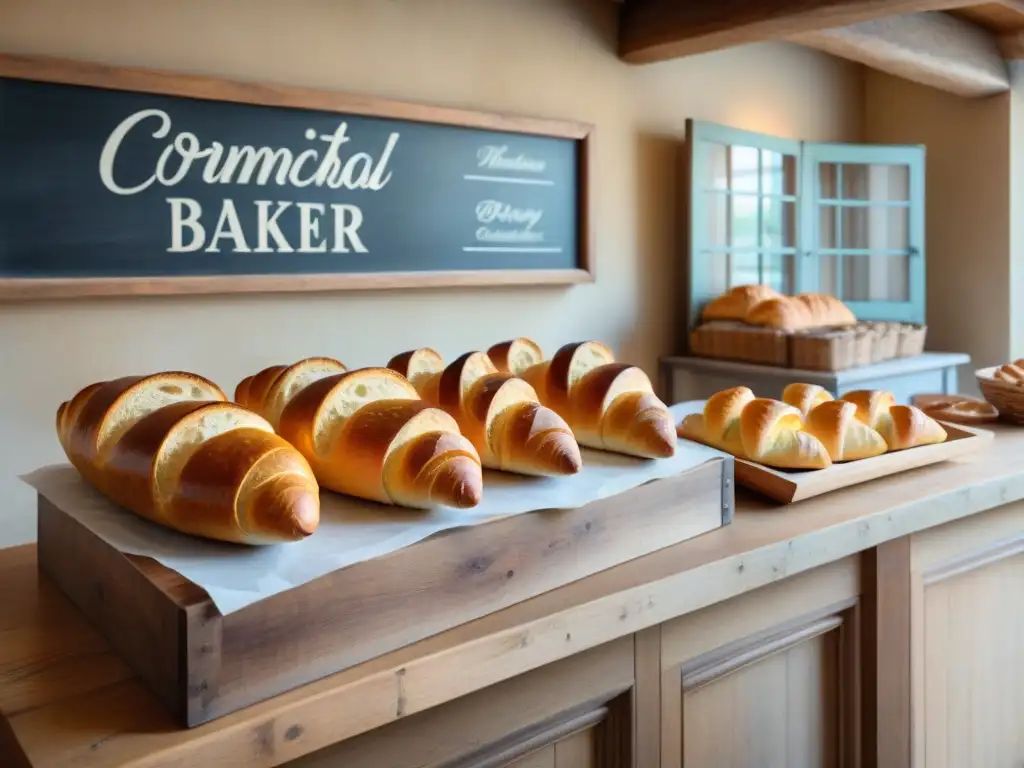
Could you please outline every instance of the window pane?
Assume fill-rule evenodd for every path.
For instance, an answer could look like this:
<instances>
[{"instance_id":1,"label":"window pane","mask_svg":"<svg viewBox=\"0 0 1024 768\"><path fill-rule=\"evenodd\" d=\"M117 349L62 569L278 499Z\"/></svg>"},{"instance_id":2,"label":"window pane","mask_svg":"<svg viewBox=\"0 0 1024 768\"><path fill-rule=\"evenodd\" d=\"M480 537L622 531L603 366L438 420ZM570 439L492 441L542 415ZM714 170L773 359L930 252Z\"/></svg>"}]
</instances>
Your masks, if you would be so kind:
<instances>
[{"instance_id":1,"label":"window pane","mask_svg":"<svg viewBox=\"0 0 1024 768\"><path fill-rule=\"evenodd\" d=\"M893 250L906 251L909 247L909 208L889 206L842 207L842 247L852 249L881 250Z\"/></svg>"},{"instance_id":2,"label":"window pane","mask_svg":"<svg viewBox=\"0 0 1024 768\"><path fill-rule=\"evenodd\" d=\"M836 241L836 222L838 207L824 205L820 207L818 247L828 249L834 248L838 247Z\"/></svg>"},{"instance_id":3,"label":"window pane","mask_svg":"<svg viewBox=\"0 0 1024 768\"><path fill-rule=\"evenodd\" d=\"M822 199L834 199L838 198L836 181L837 177L837 165L829 163L820 163L819 168L820 191L818 196Z\"/></svg>"},{"instance_id":4,"label":"window pane","mask_svg":"<svg viewBox=\"0 0 1024 768\"><path fill-rule=\"evenodd\" d=\"M790 294L794 292L793 267L794 256L790 254L778 254L764 253L762 257L762 282L785 294Z\"/></svg>"},{"instance_id":5,"label":"window pane","mask_svg":"<svg viewBox=\"0 0 1024 768\"><path fill-rule=\"evenodd\" d=\"M733 195L731 200L732 204L732 216L731 245L736 248L756 248L758 244L758 203L760 198L754 195Z\"/></svg>"},{"instance_id":6,"label":"window pane","mask_svg":"<svg viewBox=\"0 0 1024 768\"><path fill-rule=\"evenodd\" d=\"M785 155L763 149L761 153L762 177L762 194L771 195L796 195L796 157L792 155Z\"/></svg>"},{"instance_id":7,"label":"window pane","mask_svg":"<svg viewBox=\"0 0 1024 768\"><path fill-rule=\"evenodd\" d=\"M704 147L707 160L707 177L704 182L707 189L728 189L728 175L727 160L728 146L705 141Z\"/></svg>"},{"instance_id":8,"label":"window pane","mask_svg":"<svg viewBox=\"0 0 1024 768\"><path fill-rule=\"evenodd\" d=\"M844 255L842 260L843 268L843 295L839 298L852 301L909 301L909 255L873 255Z\"/></svg>"},{"instance_id":9,"label":"window pane","mask_svg":"<svg viewBox=\"0 0 1024 768\"><path fill-rule=\"evenodd\" d=\"M837 276L838 272L836 266L838 257L834 254L819 256L819 291L828 294L835 296L838 294Z\"/></svg>"},{"instance_id":10,"label":"window pane","mask_svg":"<svg viewBox=\"0 0 1024 768\"><path fill-rule=\"evenodd\" d=\"M705 194L706 200L708 217L707 224L707 247L711 249L720 249L728 247L729 242L728 233L728 195L721 193L709 192Z\"/></svg>"},{"instance_id":11,"label":"window pane","mask_svg":"<svg viewBox=\"0 0 1024 768\"><path fill-rule=\"evenodd\" d=\"M793 247L794 243L795 217L795 203L765 197L762 201L762 224L763 228L761 246L769 248L784 248Z\"/></svg>"},{"instance_id":12,"label":"window pane","mask_svg":"<svg viewBox=\"0 0 1024 768\"><path fill-rule=\"evenodd\" d=\"M732 265L730 277L730 287L741 285L758 283L760 278L758 262L759 258L757 253L749 253L745 254L731 254Z\"/></svg>"},{"instance_id":13,"label":"window pane","mask_svg":"<svg viewBox=\"0 0 1024 768\"><path fill-rule=\"evenodd\" d=\"M849 200L874 201L905 201L909 199L909 168L904 165L878 165L844 164L842 172L842 198Z\"/></svg>"},{"instance_id":14,"label":"window pane","mask_svg":"<svg viewBox=\"0 0 1024 768\"><path fill-rule=\"evenodd\" d=\"M729 255L725 253L714 253L710 254L702 254L699 258L707 259L708 265L708 291L714 295L719 295L723 294L729 290L731 286L729 280Z\"/></svg>"},{"instance_id":15,"label":"window pane","mask_svg":"<svg viewBox=\"0 0 1024 768\"><path fill-rule=\"evenodd\" d=\"M733 191L758 192L759 151L755 148L739 146L731 146L731 174L732 182L731 187Z\"/></svg>"}]
</instances>

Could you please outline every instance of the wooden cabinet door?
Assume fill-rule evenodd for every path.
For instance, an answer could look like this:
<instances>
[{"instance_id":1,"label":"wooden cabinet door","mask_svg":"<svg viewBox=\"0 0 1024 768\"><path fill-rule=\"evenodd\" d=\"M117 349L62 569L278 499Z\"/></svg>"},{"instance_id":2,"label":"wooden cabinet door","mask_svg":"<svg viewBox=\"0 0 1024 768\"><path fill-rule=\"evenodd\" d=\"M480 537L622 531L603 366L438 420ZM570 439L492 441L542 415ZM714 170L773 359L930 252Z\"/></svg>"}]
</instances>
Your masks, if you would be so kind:
<instances>
[{"instance_id":1,"label":"wooden cabinet door","mask_svg":"<svg viewBox=\"0 0 1024 768\"><path fill-rule=\"evenodd\" d=\"M333 746L289 764L289 768L611 768L632 766L633 695L634 667L633 639L632 635L544 667Z\"/></svg>"},{"instance_id":2,"label":"wooden cabinet door","mask_svg":"<svg viewBox=\"0 0 1024 768\"><path fill-rule=\"evenodd\" d=\"M847 558L667 623L661 627L661 724L660 765L664 768L807 768L859 765L859 559Z\"/></svg>"},{"instance_id":3,"label":"wooden cabinet door","mask_svg":"<svg viewBox=\"0 0 1024 768\"><path fill-rule=\"evenodd\" d=\"M910 587L910 680L913 765L922 768L957 768L969 766L1018 766L1024 764L1024 503L1017 503L911 536L909 551Z\"/></svg>"}]
</instances>

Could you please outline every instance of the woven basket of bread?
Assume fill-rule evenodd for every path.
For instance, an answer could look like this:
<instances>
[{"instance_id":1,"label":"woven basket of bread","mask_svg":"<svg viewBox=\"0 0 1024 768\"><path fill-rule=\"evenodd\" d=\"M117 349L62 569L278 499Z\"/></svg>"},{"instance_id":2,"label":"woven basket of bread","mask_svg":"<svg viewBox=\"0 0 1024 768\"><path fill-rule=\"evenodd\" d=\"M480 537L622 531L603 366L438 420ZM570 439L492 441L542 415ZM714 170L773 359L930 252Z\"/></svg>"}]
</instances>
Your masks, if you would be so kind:
<instances>
[{"instance_id":1,"label":"woven basket of bread","mask_svg":"<svg viewBox=\"0 0 1024 768\"><path fill-rule=\"evenodd\" d=\"M784 332L769 328L761 328L747 325L741 322L716 320L699 325L690 335L690 344L692 353L698 356L782 367L786 367L789 356L789 336Z\"/></svg>"},{"instance_id":2,"label":"woven basket of bread","mask_svg":"<svg viewBox=\"0 0 1024 768\"><path fill-rule=\"evenodd\" d=\"M984 398L998 410L1002 419L1019 424L1024 424L1024 360L1019 360L1014 363L977 370L975 373L978 384Z\"/></svg>"}]
</instances>

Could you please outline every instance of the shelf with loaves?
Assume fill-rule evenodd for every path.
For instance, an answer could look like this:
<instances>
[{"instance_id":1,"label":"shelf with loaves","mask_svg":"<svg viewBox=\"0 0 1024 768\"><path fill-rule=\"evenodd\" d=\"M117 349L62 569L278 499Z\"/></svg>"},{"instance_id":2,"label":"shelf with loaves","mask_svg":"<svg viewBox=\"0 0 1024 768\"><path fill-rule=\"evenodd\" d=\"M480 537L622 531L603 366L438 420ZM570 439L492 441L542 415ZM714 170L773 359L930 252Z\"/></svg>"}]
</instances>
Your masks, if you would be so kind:
<instances>
[{"instance_id":1,"label":"shelf with loaves","mask_svg":"<svg viewBox=\"0 0 1024 768\"><path fill-rule=\"evenodd\" d=\"M57 435L70 462L91 485L135 514L184 533L236 543L261 544L300 540L314 533L319 523L321 489L392 505L415 508L477 506L484 495L483 468L534 476L568 476L579 472L583 462L580 445L648 459L674 456L677 440L670 411L655 395L649 378L637 367L616 361L606 345L589 341L564 345L547 361L534 341L518 339L494 345L486 352L468 352L447 365L428 347L394 356L387 366L349 370L338 360L320 356L266 368L238 383L231 403L218 385L191 373L167 372L91 384L59 407Z\"/></svg>"},{"instance_id":2,"label":"shelf with loaves","mask_svg":"<svg viewBox=\"0 0 1024 768\"><path fill-rule=\"evenodd\" d=\"M719 392L706 400L702 413L687 415L677 427L678 436L705 444L751 462L778 469L818 470L827 468L834 463L864 460L886 453L945 442L947 431L935 420L916 407L896 404L892 393L876 390L849 391L838 400L820 386L793 382L785 388L782 400L759 398L747 387L739 386Z\"/></svg>"}]
</instances>

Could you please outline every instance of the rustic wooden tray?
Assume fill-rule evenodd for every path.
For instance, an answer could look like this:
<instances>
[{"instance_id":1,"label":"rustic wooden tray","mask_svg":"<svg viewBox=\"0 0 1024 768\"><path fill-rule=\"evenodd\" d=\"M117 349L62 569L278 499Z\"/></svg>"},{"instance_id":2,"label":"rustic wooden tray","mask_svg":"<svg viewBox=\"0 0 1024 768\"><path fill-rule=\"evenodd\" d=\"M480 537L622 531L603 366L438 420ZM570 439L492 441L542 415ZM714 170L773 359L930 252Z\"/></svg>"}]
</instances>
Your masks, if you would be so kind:
<instances>
[{"instance_id":1,"label":"rustic wooden tray","mask_svg":"<svg viewBox=\"0 0 1024 768\"><path fill-rule=\"evenodd\" d=\"M185 727L197 725L585 577L718 528L732 521L734 461L716 457L690 470L572 510L543 510L445 532L390 554L345 568L223 616L203 589L150 558L123 554L43 497L39 497L38 554L40 568L55 581Z\"/></svg>"},{"instance_id":2,"label":"rustic wooden tray","mask_svg":"<svg viewBox=\"0 0 1024 768\"><path fill-rule=\"evenodd\" d=\"M959 457L985 447L993 439L993 433L989 431L942 421L948 436L946 442L887 453L873 458L835 464L824 470L786 471L772 468L742 459L735 459L735 474L737 483L783 503L791 503L857 484Z\"/></svg>"}]
</instances>

